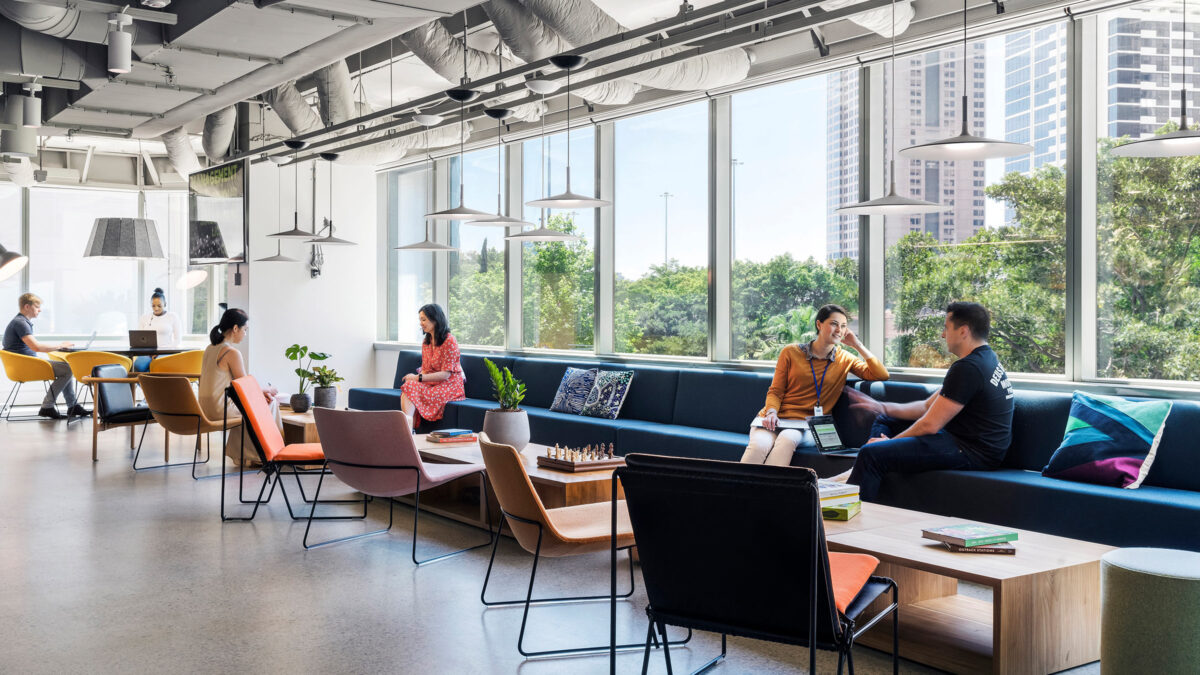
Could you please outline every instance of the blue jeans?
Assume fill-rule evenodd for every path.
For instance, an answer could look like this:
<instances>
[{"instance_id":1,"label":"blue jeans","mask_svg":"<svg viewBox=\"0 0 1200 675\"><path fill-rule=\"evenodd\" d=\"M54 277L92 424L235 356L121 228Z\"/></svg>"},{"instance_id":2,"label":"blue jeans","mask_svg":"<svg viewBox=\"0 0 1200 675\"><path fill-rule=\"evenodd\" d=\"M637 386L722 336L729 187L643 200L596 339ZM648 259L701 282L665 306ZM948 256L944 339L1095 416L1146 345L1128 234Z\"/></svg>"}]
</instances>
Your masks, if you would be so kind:
<instances>
[{"instance_id":1,"label":"blue jeans","mask_svg":"<svg viewBox=\"0 0 1200 675\"><path fill-rule=\"evenodd\" d=\"M890 472L903 473L917 473L925 471L980 468L964 453L960 450L955 439L943 430L935 434L894 439L890 437L911 425L911 421L895 419L881 415L875 420L870 437L889 436L889 440L879 441L863 446L858 455L848 482L859 485L861 498L866 501L876 501L884 475Z\"/></svg>"},{"instance_id":2,"label":"blue jeans","mask_svg":"<svg viewBox=\"0 0 1200 675\"><path fill-rule=\"evenodd\" d=\"M148 372L152 358L148 356L137 356L133 362L133 370L136 372Z\"/></svg>"}]
</instances>

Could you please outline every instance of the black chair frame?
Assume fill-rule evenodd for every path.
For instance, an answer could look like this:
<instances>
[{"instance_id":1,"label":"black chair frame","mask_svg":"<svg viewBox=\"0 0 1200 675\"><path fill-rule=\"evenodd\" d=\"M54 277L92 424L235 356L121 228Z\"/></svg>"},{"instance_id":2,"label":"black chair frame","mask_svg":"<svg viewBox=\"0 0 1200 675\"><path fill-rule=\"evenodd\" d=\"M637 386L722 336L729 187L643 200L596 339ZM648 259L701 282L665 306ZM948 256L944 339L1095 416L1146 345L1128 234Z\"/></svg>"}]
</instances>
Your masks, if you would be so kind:
<instances>
[{"instance_id":1,"label":"black chair frame","mask_svg":"<svg viewBox=\"0 0 1200 675\"><path fill-rule=\"evenodd\" d=\"M487 481L484 469L477 472L483 486L481 497L484 501L487 515L487 529L489 537L486 542L419 561L416 556L416 549L420 512L421 473L418 467L409 465L372 465L327 459L322 467L326 469L331 464L355 468L386 470L402 470L415 471L417 478L417 485L413 496L415 500L413 520L413 529L411 555L413 563L418 566L439 561L490 545L493 541L491 509L487 496ZM378 530L324 541L309 545L308 538L324 478L328 471L323 471L319 479L303 541L304 549L311 549L342 542L359 539L389 532L394 522L395 499L387 497L389 518L387 527Z\"/></svg>"},{"instance_id":2,"label":"black chair frame","mask_svg":"<svg viewBox=\"0 0 1200 675\"><path fill-rule=\"evenodd\" d=\"M149 422L144 424L141 436L133 460L132 466L135 471L142 471L182 466L191 466L191 474L194 481L203 478L212 478L216 476L196 476L196 468L198 463L207 463L211 458L211 442L209 442L205 450L205 456L203 462L199 461L201 449L201 438L202 434L200 430L204 420L198 415L187 413L175 413L151 410L151 414L172 417L191 418L195 420L197 428L193 459L189 462L164 463L156 465L139 467L137 463L146 431Z\"/></svg>"},{"instance_id":3,"label":"black chair frame","mask_svg":"<svg viewBox=\"0 0 1200 675\"><path fill-rule=\"evenodd\" d=\"M298 514L293 510L285 488L282 484L282 477L285 471L294 476L303 502L314 505L317 501L307 499L299 475L325 474L329 472L324 468L313 470L305 468L313 464L312 460L288 461L267 461L264 451L256 434L250 433L249 437L263 465L254 472L261 471L265 476L256 499L246 500L244 490L244 477L246 470L239 471L238 499L241 504L254 504L249 516L226 516L225 498L226 475L224 458L221 463L221 502L220 513L222 521L248 522L254 519L260 506L271 500L276 487L279 487L291 520L361 520L367 517L367 509L370 497L364 495L362 499L342 500L327 500L319 503L328 504L363 504L363 511L361 515L318 516ZM228 427L228 402L232 400L244 420L239 429L242 439L239 463L244 468L248 418L243 404L231 386L226 388L222 424L222 449L226 446ZM272 486L270 492L265 491L268 485Z\"/></svg>"},{"instance_id":4,"label":"black chair frame","mask_svg":"<svg viewBox=\"0 0 1200 675\"><path fill-rule=\"evenodd\" d=\"M838 651L838 675L842 673L844 664L848 665L849 675L854 675L852 651L854 641L863 633L873 627L887 615L892 614L892 644L893 675L899 675L898 588L893 579L871 575L870 582L887 584L892 596L892 602L861 627L856 627L853 620L839 612L834 632L836 640L833 644L818 644L817 637L818 608L817 603L817 575L820 547L824 545L824 536L813 537L810 562L813 573L809 581L808 634L806 643L809 648L809 673L816 673L816 649L819 647ZM691 630L692 626L684 620L671 621L669 617L658 616L653 607L648 605L646 611L650 621L645 647L642 674L647 673L651 640L657 645L655 628L665 637L667 624L686 626ZM610 673L616 673L616 652L621 648L616 643L615 595L616 583L615 572L611 578L610 611ZM615 537L617 526L617 493L618 479L614 475L612 497L611 525L614 536L611 558L615 563L616 554ZM705 672L727 656L727 632L721 632L721 652L696 670L693 675ZM817 496L813 494L813 532L823 533L823 525ZM674 675L669 652L669 643L665 643L663 650L668 675ZM761 639L761 636L745 633L746 637ZM791 644L805 644L790 640ZM707 626L695 625L704 630Z\"/></svg>"},{"instance_id":5,"label":"black chair frame","mask_svg":"<svg viewBox=\"0 0 1200 675\"><path fill-rule=\"evenodd\" d=\"M482 603L487 607L499 607L520 605L524 607L518 642L518 652L526 658L593 655L612 650L621 651L640 650L645 646L641 643L615 645L615 640L609 645L536 651L526 651L523 644L530 607L534 604L555 604L592 601L611 600L613 604L613 625L615 626L615 600L629 598L636 589L632 546L615 548L615 534L612 540L614 544L611 568L612 593L604 595L582 596L532 599L544 530L541 522L513 515L501 508L502 517L538 527L538 534L526 597L522 600L488 601L486 595L503 524L496 531L491 556L480 597ZM630 589L622 594L616 595L617 575L616 550L628 550ZM693 633L688 629L687 637L672 643L678 645L687 644Z\"/></svg>"}]
</instances>

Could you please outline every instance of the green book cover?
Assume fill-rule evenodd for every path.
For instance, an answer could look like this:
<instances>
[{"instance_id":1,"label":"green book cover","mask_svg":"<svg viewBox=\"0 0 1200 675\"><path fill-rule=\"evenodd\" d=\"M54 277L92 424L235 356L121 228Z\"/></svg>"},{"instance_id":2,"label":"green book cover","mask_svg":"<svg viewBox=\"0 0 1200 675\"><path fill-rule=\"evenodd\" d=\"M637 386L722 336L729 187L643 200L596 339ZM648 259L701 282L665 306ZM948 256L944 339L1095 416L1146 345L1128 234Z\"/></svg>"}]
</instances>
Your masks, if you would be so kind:
<instances>
[{"instance_id":1,"label":"green book cover","mask_svg":"<svg viewBox=\"0 0 1200 675\"><path fill-rule=\"evenodd\" d=\"M926 529L922 531L922 537L948 543L968 547L1014 541L1018 539L1018 533L1012 530L980 524L969 523Z\"/></svg>"},{"instance_id":2,"label":"green book cover","mask_svg":"<svg viewBox=\"0 0 1200 675\"><path fill-rule=\"evenodd\" d=\"M822 507L822 518L830 520L847 521L859 514L861 507L861 500L848 503Z\"/></svg>"}]
</instances>

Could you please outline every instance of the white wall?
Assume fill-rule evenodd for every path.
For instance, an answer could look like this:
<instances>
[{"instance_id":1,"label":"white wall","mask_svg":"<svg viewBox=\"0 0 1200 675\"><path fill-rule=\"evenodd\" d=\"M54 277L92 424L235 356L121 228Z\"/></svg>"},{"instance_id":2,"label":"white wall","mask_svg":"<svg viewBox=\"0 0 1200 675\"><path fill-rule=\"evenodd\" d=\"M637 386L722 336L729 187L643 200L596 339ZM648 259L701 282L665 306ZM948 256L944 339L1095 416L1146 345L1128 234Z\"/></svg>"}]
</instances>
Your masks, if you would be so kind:
<instances>
[{"instance_id":1,"label":"white wall","mask_svg":"<svg viewBox=\"0 0 1200 675\"><path fill-rule=\"evenodd\" d=\"M276 241L265 236L292 226L294 167L259 162L250 171L249 315L249 369L262 383L270 382L282 392L295 393L299 385L294 363L284 357L285 348L296 342L333 355L325 364L335 369L347 380L340 384L339 405L345 406L349 387L377 386L373 345L377 331L377 232L376 179L372 167L335 164L333 171L333 219L338 237L356 242L356 246L323 247L324 264L321 276L311 279L308 260L312 247L299 240L282 240L282 254L302 260L298 263L252 262L276 254ZM312 229L312 162L299 166L299 211L301 228ZM317 224L328 214L329 162L317 161L316 200Z\"/></svg>"}]
</instances>

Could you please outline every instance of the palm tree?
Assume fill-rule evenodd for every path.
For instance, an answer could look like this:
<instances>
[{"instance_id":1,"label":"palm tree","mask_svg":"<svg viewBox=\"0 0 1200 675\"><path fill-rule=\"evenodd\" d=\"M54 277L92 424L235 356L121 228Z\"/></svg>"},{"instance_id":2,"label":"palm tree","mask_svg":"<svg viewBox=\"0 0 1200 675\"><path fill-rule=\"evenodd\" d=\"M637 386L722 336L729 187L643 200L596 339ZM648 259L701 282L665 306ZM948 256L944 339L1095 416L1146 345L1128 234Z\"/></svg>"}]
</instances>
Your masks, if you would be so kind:
<instances>
[{"instance_id":1,"label":"palm tree","mask_svg":"<svg viewBox=\"0 0 1200 675\"><path fill-rule=\"evenodd\" d=\"M808 342L816 338L815 321L816 309L811 307L798 307L784 314L771 316L767 321L764 328L764 333L771 337L771 347L763 356L769 359L776 358L784 346L793 343Z\"/></svg>"}]
</instances>

